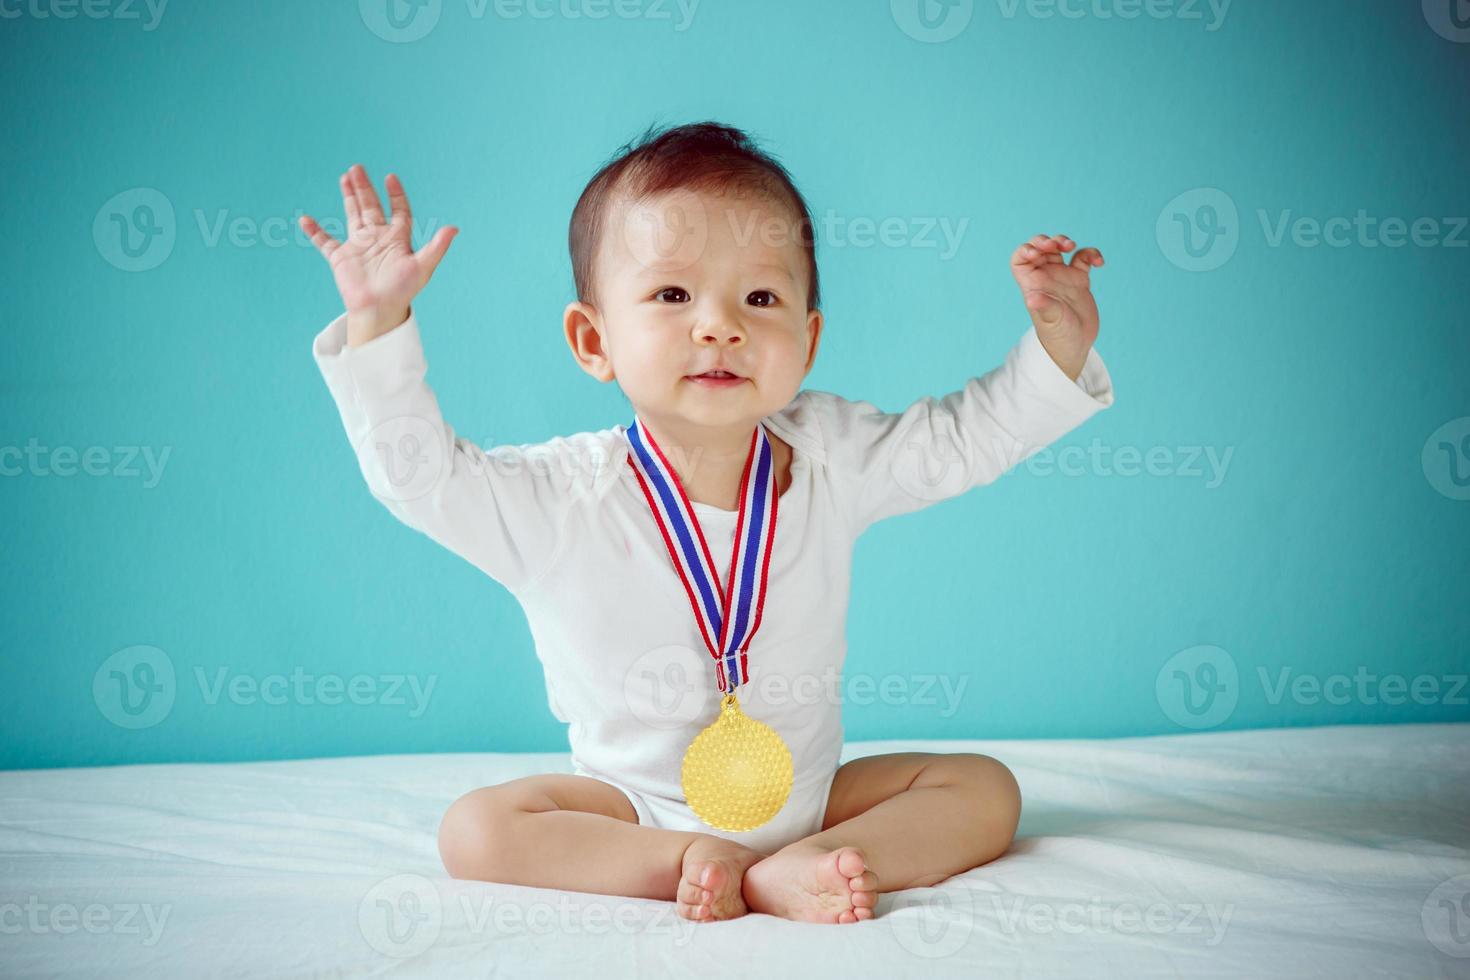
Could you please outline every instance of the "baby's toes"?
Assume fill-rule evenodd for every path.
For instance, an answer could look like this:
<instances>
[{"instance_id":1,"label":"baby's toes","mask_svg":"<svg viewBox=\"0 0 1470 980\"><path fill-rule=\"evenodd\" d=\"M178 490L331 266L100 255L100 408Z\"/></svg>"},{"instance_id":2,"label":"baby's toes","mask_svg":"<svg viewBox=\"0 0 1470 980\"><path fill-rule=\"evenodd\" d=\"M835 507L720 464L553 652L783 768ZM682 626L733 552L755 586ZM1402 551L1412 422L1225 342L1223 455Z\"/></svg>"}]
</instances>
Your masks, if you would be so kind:
<instances>
[{"instance_id":1,"label":"baby's toes","mask_svg":"<svg viewBox=\"0 0 1470 980\"><path fill-rule=\"evenodd\" d=\"M711 896L709 891L687 880L680 882L677 893L677 900L681 903L696 906L703 904L709 904Z\"/></svg>"},{"instance_id":2,"label":"baby's toes","mask_svg":"<svg viewBox=\"0 0 1470 980\"><path fill-rule=\"evenodd\" d=\"M694 904L678 901L676 905L676 911L682 917L689 920L698 921L710 919L710 911L707 905Z\"/></svg>"},{"instance_id":3,"label":"baby's toes","mask_svg":"<svg viewBox=\"0 0 1470 980\"><path fill-rule=\"evenodd\" d=\"M862 875L867 869L865 858L861 851L855 847L850 846L841 848L835 852L837 869L841 874L849 879Z\"/></svg>"},{"instance_id":4,"label":"baby's toes","mask_svg":"<svg viewBox=\"0 0 1470 980\"><path fill-rule=\"evenodd\" d=\"M861 874L853 877L849 881L851 889L850 894L850 901L853 907L853 911L859 920L871 918L878 898L876 873L870 871L866 871Z\"/></svg>"},{"instance_id":5,"label":"baby's toes","mask_svg":"<svg viewBox=\"0 0 1470 980\"><path fill-rule=\"evenodd\" d=\"M694 870L693 877L696 882L702 882L702 887L712 894L717 894L726 887L728 876L726 869L722 864L714 861L707 861ZM708 868L708 877L704 876L704 870Z\"/></svg>"}]
</instances>

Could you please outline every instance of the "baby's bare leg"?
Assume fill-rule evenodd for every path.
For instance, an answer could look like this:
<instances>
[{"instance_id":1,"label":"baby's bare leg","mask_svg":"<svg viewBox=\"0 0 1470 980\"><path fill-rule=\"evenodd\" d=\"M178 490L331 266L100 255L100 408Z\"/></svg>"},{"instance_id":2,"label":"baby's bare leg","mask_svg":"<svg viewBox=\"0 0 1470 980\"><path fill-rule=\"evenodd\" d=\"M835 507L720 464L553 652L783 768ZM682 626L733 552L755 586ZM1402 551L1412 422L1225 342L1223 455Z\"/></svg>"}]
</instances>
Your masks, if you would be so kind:
<instances>
[{"instance_id":1,"label":"baby's bare leg","mask_svg":"<svg viewBox=\"0 0 1470 980\"><path fill-rule=\"evenodd\" d=\"M629 799L617 788L588 776L546 773L475 790L456 800L445 814L439 830L439 849L446 869L452 877L677 902L687 918L728 918L745 912L739 885L745 868L766 855L713 835L641 826ZM698 883L707 864L711 873L702 886Z\"/></svg>"},{"instance_id":2,"label":"baby's bare leg","mask_svg":"<svg viewBox=\"0 0 1470 980\"><path fill-rule=\"evenodd\" d=\"M811 921L852 922L871 917L877 894L934 884L995 859L1010 846L1018 821L1021 803L1015 778L999 760L972 753L898 753L854 759L837 770L821 832L792 843L750 869L745 880L745 897L751 910Z\"/></svg>"},{"instance_id":3,"label":"baby's bare leg","mask_svg":"<svg viewBox=\"0 0 1470 980\"><path fill-rule=\"evenodd\" d=\"M864 850L868 868L877 875L880 893L932 885L996 859L1010 847L1022 807L1018 786L1009 769L993 757L972 753L927 753L907 752L858 758L840 768L830 796L823 831L805 839L804 843L833 848L851 844Z\"/></svg>"}]
</instances>

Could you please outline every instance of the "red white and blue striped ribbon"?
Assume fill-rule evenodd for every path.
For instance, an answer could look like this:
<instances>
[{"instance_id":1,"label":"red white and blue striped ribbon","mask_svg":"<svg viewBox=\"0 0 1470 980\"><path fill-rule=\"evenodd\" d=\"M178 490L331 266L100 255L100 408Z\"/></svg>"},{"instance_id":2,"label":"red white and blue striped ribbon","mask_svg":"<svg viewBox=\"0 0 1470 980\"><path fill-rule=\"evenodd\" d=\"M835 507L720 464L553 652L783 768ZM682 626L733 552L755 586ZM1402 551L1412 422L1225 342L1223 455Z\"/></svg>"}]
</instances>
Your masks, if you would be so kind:
<instances>
[{"instance_id":1,"label":"red white and blue striped ribbon","mask_svg":"<svg viewBox=\"0 0 1470 980\"><path fill-rule=\"evenodd\" d=\"M766 594L767 575L777 518L777 493L772 451L763 425L756 424L741 481L740 503L730 563L723 589L697 518L678 476L636 414L632 426L626 429L634 471L690 601L705 645L715 662L719 691L731 691L747 681L747 653L750 642L759 627Z\"/></svg>"}]
</instances>

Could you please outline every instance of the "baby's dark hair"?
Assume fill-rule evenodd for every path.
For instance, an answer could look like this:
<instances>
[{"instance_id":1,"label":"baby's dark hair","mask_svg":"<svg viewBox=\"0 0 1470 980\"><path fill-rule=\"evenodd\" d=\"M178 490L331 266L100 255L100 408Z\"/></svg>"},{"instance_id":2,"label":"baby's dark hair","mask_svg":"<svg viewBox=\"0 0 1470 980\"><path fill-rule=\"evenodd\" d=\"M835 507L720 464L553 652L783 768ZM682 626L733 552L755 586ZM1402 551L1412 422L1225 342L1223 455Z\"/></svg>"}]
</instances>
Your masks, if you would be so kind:
<instances>
[{"instance_id":1,"label":"baby's dark hair","mask_svg":"<svg viewBox=\"0 0 1470 980\"><path fill-rule=\"evenodd\" d=\"M808 276L807 311L817 309L820 299L813 224L807 203L793 183L787 170L772 156L758 148L750 136L736 128L708 121L667 128L652 125L634 140L622 146L588 183L573 210L569 230L569 249L578 301L594 303L594 264L610 205L619 197L635 200L677 189L715 193L752 190L788 207L798 224L797 237L805 255Z\"/></svg>"}]
</instances>

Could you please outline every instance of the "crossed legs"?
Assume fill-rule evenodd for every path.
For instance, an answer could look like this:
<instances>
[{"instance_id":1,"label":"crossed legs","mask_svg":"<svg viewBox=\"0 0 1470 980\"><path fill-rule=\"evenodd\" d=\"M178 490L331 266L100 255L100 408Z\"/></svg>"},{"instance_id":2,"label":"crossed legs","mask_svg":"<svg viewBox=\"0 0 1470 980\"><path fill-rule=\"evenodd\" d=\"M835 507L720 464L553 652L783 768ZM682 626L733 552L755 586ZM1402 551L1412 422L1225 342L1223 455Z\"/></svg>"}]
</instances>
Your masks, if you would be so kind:
<instances>
[{"instance_id":1,"label":"crossed legs","mask_svg":"<svg viewBox=\"0 0 1470 980\"><path fill-rule=\"evenodd\" d=\"M616 788L590 777L554 774L527 777L473 791L455 801L440 824L439 847L446 869L453 877L675 901L680 914L691 919L723 919L755 911L806 921L851 922L871 917L878 893L933 884L993 860L1009 848L1020 815L1020 793L1013 775L999 760L972 753L896 753L855 759L841 766L835 775L820 831L768 855L715 835L641 826L627 797Z\"/></svg>"}]
</instances>

